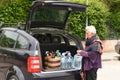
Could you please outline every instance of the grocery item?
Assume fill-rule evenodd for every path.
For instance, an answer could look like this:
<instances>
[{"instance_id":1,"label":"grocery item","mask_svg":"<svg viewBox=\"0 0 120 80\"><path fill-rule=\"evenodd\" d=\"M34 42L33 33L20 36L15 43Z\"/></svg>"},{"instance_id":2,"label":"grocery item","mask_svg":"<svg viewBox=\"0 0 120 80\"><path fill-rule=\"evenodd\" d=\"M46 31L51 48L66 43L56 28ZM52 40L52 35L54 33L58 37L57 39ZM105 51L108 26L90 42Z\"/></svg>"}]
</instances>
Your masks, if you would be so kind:
<instances>
[{"instance_id":1,"label":"grocery item","mask_svg":"<svg viewBox=\"0 0 120 80\"><path fill-rule=\"evenodd\" d=\"M80 54L75 54L74 57L72 66L74 67L72 68L79 69L80 70L82 66L82 56L78 55Z\"/></svg>"},{"instance_id":2,"label":"grocery item","mask_svg":"<svg viewBox=\"0 0 120 80\"><path fill-rule=\"evenodd\" d=\"M70 68L68 69L72 68L73 58L71 55L70 51L67 51L67 68Z\"/></svg>"},{"instance_id":3,"label":"grocery item","mask_svg":"<svg viewBox=\"0 0 120 80\"><path fill-rule=\"evenodd\" d=\"M48 69L54 69L59 68L61 64L60 61L60 57L55 56L55 52L51 51L49 54L51 55L45 56L45 68Z\"/></svg>"}]
</instances>

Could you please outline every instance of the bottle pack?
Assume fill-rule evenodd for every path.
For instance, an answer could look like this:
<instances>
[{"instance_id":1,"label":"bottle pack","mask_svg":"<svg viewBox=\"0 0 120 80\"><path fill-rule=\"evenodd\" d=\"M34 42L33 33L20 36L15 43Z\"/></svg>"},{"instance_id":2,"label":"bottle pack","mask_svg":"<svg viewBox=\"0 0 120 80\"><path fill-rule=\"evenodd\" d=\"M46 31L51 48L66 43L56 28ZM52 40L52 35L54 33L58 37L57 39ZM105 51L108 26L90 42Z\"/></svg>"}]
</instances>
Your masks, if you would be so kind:
<instances>
[{"instance_id":1,"label":"bottle pack","mask_svg":"<svg viewBox=\"0 0 120 80\"><path fill-rule=\"evenodd\" d=\"M78 69L80 70L82 66L82 56L78 55L80 54L76 54L74 55L73 66L72 64L73 68Z\"/></svg>"}]
</instances>

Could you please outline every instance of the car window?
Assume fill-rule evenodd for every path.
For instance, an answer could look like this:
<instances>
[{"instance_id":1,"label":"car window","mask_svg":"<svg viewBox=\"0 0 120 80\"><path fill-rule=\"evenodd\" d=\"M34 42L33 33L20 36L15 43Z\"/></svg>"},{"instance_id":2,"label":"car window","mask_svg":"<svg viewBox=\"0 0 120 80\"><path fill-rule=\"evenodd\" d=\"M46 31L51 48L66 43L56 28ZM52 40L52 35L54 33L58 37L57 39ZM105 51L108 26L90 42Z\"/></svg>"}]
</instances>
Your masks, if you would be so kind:
<instances>
[{"instance_id":1,"label":"car window","mask_svg":"<svg viewBox=\"0 0 120 80\"><path fill-rule=\"evenodd\" d=\"M67 12L69 11L63 10L59 10L53 9L43 8L45 9L41 8L36 8L34 11L32 18L32 21L47 22L51 22L51 21L55 23L59 22L60 23L64 23L65 19L66 21ZM51 19L51 17L52 17L52 18Z\"/></svg>"},{"instance_id":2,"label":"car window","mask_svg":"<svg viewBox=\"0 0 120 80\"><path fill-rule=\"evenodd\" d=\"M13 48L18 36L18 33L11 31L5 31L3 35L1 36L0 45L2 47Z\"/></svg>"},{"instance_id":3,"label":"car window","mask_svg":"<svg viewBox=\"0 0 120 80\"><path fill-rule=\"evenodd\" d=\"M52 43L60 43L65 44L66 43L64 39L63 35L56 34L52 34Z\"/></svg>"},{"instance_id":4,"label":"car window","mask_svg":"<svg viewBox=\"0 0 120 80\"><path fill-rule=\"evenodd\" d=\"M16 48L23 49L28 49L29 45L29 40L28 42L27 38L23 37L25 36L19 35L19 37L17 41Z\"/></svg>"},{"instance_id":5,"label":"car window","mask_svg":"<svg viewBox=\"0 0 120 80\"><path fill-rule=\"evenodd\" d=\"M69 39L69 44L75 46L76 46L75 40L74 42L72 39Z\"/></svg>"}]
</instances>

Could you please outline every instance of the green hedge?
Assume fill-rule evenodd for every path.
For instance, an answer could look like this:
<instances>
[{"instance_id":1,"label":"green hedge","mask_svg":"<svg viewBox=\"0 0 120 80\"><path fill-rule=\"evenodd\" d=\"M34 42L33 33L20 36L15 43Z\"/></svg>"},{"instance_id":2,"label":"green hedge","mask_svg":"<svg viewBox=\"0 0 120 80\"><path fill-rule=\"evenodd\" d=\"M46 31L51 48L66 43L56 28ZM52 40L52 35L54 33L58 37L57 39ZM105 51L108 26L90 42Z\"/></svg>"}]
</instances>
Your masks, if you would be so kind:
<instances>
[{"instance_id":1,"label":"green hedge","mask_svg":"<svg viewBox=\"0 0 120 80\"><path fill-rule=\"evenodd\" d=\"M3 1L5 2L1 1L0 12L0 21L10 23L8 22L14 23L21 22L25 22L26 20L29 9L29 7L31 4L33 0L10 0L12 1L8 0Z\"/></svg>"},{"instance_id":2,"label":"green hedge","mask_svg":"<svg viewBox=\"0 0 120 80\"><path fill-rule=\"evenodd\" d=\"M120 0L111 0L113 1L111 6L109 7L111 7L110 12L111 10L111 14L109 19L110 23L111 26L110 27L115 30L113 31L117 34L117 38L120 38Z\"/></svg>"},{"instance_id":3,"label":"green hedge","mask_svg":"<svg viewBox=\"0 0 120 80\"><path fill-rule=\"evenodd\" d=\"M97 0L89 0L88 8L87 9L86 13L82 13L76 12L72 13L71 17L69 21L71 22L68 23L68 27L70 28L68 28L72 34L76 34L78 36L82 39L86 38L84 37L85 35L85 31L84 31L86 24L85 26L86 22L85 24L86 20L86 15L88 18L88 25L94 25L96 27L97 31L98 34L101 39L106 39L108 36L107 32L108 30L106 23L106 21L109 15L109 9L106 5L101 2L100 2ZM85 5L85 0L82 2L83 4L84 3ZM79 0L78 1L80 4L81 2L80 0ZM71 1L75 1L77 0L73 0Z\"/></svg>"},{"instance_id":4,"label":"green hedge","mask_svg":"<svg viewBox=\"0 0 120 80\"><path fill-rule=\"evenodd\" d=\"M88 0L89 2L87 10L85 13L75 12L72 13L68 21L67 26L67 30L69 30L71 34L76 34L74 35L78 36L82 39L84 39L85 35L85 33L84 29L86 25L85 22L86 24L86 15L88 18L88 25L95 25L97 29L97 32L101 39L107 39L109 38L108 33L110 33L110 31L107 25L106 24L107 19L112 26L113 26L114 30L119 31L120 31L120 18L119 20L120 16L120 13L119 0L111 0L115 2L111 2L112 5L103 4L108 1L110 0ZM14 23L23 22L25 23L30 6L34 0L0 0L0 21L10 23ZM85 0L68 0L66 1L70 1L72 2L86 4ZM118 32L117 31L118 37L120 33ZM118 4L117 8L116 6L115 8L116 4Z\"/></svg>"}]
</instances>

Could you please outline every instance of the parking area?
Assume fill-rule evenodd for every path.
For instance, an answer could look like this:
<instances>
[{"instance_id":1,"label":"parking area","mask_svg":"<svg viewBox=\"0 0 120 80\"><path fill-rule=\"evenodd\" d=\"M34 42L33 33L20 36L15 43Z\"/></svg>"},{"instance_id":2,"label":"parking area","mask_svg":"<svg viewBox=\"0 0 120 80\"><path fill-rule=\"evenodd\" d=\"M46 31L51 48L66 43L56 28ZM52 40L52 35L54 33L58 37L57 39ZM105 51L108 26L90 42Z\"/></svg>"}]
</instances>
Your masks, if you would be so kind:
<instances>
[{"instance_id":1,"label":"parking area","mask_svg":"<svg viewBox=\"0 0 120 80\"><path fill-rule=\"evenodd\" d=\"M102 69L99 69L98 72L98 79L96 80L120 80L120 70L119 65L120 67L120 61L118 60L120 56L120 55L114 52L107 52L109 53L104 53L102 56Z\"/></svg>"}]
</instances>

